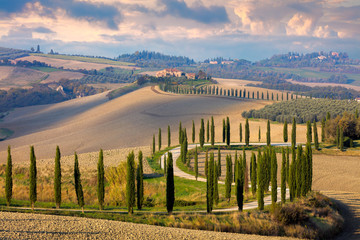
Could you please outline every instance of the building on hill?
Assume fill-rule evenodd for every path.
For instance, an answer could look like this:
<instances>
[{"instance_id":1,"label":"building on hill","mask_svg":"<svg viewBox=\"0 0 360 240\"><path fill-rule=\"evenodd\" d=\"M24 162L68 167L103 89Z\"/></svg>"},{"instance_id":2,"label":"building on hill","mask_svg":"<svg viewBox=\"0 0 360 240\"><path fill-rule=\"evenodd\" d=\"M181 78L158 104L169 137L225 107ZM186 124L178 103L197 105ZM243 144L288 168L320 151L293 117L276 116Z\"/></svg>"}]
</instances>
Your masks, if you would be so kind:
<instances>
[{"instance_id":1,"label":"building on hill","mask_svg":"<svg viewBox=\"0 0 360 240\"><path fill-rule=\"evenodd\" d=\"M186 75L183 72L175 68L168 68L157 72L156 75L156 77L180 77Z\"/></svg>"},{"instance_id":2,"label":"building on hill","mask_svg":"<svg viewBox=\"0 0 360 240\"><path fill-rule=\"evenodd\" d=\"M196 78L196 74L194 73L187 73L186 75L187 79L191 79L195 80Z\"/></svg>"}]
</instances>

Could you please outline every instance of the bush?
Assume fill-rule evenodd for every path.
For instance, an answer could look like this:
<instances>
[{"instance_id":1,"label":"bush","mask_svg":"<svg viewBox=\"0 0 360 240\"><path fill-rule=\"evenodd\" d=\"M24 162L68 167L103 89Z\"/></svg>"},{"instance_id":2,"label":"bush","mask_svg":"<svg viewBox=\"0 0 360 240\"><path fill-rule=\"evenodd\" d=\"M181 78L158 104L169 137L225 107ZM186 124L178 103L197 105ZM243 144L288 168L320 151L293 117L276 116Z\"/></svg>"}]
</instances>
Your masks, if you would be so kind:
<instances>
[{"instance_id":1,"label":"bush","mask_svg":"<svg viewBox=\"0 0 360 240\"><path fill-rule=\"evenodd\" d=\"M301 207L295 203L293 204L288 204L281 207L276 208L274 211L274 218L278 221L285 225L295 224L299 223L303 223L309 219L309 217L305 210Z\"/></svg>"}]
</instances>

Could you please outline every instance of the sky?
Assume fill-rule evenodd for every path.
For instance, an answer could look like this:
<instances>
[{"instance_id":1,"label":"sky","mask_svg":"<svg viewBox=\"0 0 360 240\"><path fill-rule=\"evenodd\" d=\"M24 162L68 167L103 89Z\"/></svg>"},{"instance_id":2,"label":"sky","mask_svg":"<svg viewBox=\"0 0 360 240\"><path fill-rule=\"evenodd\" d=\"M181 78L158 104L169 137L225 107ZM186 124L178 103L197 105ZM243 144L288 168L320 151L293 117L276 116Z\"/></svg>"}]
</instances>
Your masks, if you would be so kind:
<instances>
[{"instance_id":1,"label":"sky","mask_svg":"<svg viewBox=\"0 0 360 240\"><path fill-rule=\"evenodd\" d=\"M302 53L324 51L336 51L347 52L351 58L360 58L360 0L305 0L301 1L289 0L127 0L0 0L0 46L24 49L29 49L39 44L43 52L47 53L52 49L59 53L114 57L126 53L132 53L138 50L158 51L165 54L187 56L196 60L218 57L237 59L258 60L270 57L274 54L293 52Z\"/></svg>"}]
</instances>

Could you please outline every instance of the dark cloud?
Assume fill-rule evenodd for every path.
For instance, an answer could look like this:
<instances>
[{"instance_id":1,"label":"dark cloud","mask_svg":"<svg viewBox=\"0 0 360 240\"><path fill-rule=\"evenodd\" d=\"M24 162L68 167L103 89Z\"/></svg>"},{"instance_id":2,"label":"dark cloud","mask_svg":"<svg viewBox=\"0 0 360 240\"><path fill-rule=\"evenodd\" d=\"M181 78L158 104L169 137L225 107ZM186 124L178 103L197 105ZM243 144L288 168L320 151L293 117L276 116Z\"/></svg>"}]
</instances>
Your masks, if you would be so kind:
<instances>
[{"instance_id":1,"label":"dark cloud","mask_svg":"<svg viewBox=\"0 0 360 240\"><path fill-rule=\"evenodd\" d=\"M216 6L205 7L204 5L199 4L193 7L189 7L183 0L161 0L162 4L164 4L166 8L162 14L166 15L170 15L183 18L190 19L203 23L207 24L216 23L225 23L229 22L228 15L224 7Z\"/></svg>"},{"instance_id":2,"label":"dark cloud","mask_svg":"<svg viewBox=\"0 0 360 240\"><path fill-rule=\"evenodd\" d=\"M98 21L105 22L108 27L112 29L118 29L118 24L121 18L121 14L116 7L110 5L102 4L98 4L86 2L81 2L74 0L41 0L37 1L33 0L15 0L7 1L2 0L0 7L0 13L7 14L22 12L24 8L27 3L31 3L40 2L46 9L47 14L51 15L54 13L50 10L55 10L58 8L64 9L68 14L69 16L80 19L85 19L92 22Z\"/></svg>"},{"instance_id":3,"label":"dark cloud","mask_svg":"<svg viewBox=\"0 0 360 240\"><path fill-rule=\"evenodd\" d=\"M33 28L33 32L42 33L48 34L55 33L55 32L48 28L43 27L39 27L34 29Z\"/></svg>"}]
</instances>

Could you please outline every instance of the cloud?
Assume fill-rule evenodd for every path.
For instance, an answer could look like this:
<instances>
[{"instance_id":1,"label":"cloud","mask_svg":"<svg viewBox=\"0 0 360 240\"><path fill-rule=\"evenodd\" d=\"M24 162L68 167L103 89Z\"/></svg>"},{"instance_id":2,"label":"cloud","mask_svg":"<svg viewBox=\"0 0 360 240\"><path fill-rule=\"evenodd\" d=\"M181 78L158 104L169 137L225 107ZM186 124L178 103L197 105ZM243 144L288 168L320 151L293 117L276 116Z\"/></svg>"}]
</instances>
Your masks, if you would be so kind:
<instances>
[{"instance_id":1,"label":"cloud","mask_svg":"<svg viewBox=\"0 0 360 240\"><path fill-rule=\"evenodd\" d=\"M286 31L288 35L292 35L305 36L311 35L312 32L314 27L314 23L313 19L302 14L298 13L296 13L288 22L286 27Z\"/></svg>"},{"instance_id":2,"label":"cloud","mask_svg":"<svg viewBox=\"0 0 360 240\"><path fill-rule=\"evenodd\" d=\"M39 33L50 34L55 33L55 32L48 28L44 27L38 27L34 29L33 30L33 31Z\"/></svg>"},{"instance_id":3,"label":"cloud","mask_svg":"<svg viewBox=\"0 0 360 240\"><path fill-rule=\"evenodd\" d=\"M165 10L161 13L164 15L169 15L182 18L189 19L202 23L208 24L217 23L225 23L230 22L225 8L221 6L213 6L205 7L202 3L197 3L197 5L190 7L182 0L162 0L161 3L165 5Z\"/></svg>"}]
</instances>

